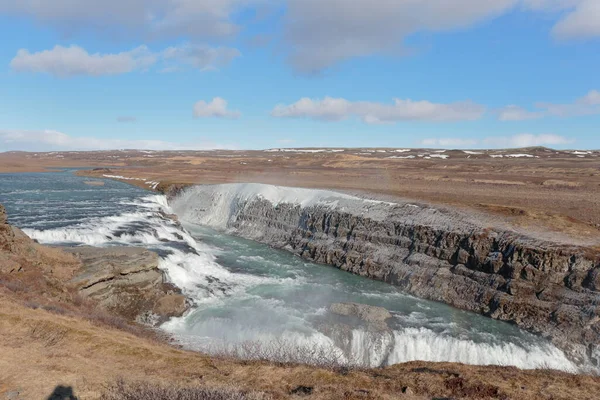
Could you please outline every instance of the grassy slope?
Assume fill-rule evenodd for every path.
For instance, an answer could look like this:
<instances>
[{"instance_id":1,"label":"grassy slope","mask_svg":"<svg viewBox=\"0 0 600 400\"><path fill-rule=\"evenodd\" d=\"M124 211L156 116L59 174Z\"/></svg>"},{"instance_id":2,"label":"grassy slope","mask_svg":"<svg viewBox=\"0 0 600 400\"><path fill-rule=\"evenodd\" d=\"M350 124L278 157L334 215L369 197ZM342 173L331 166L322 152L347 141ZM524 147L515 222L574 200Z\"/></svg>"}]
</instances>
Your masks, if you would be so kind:
<instances>
[{"instance_id":1,"label":"grassy slope","mask_svg":"<svg viewBox=\"0 0 600 400\"><path fill-rule=\"evenodd\" d=\"M600 379L586 376L576 376L548 371L520 371L514 368L464 366L466 365L415 362L378 370L339 372L303 366L282 366L266 363L216 359L186 351L77 318L55 314L39 309L28 309L2 294L0 302L0 392L24 388L24 398L44 398L59 384L73 387L77 395L84 399L99 397L105 386L120 378L130 381L148 380L154 382L169 384L221 386L235 386L243 390L257 390L272 394L275 399L288 398L291 391L300 385L315 387L312 399L385 398L421 398L444 397L540 399L592 399L600 390ZM416 396L403 395L401 390L408 386Z\"/></svg>"}]
</instances>

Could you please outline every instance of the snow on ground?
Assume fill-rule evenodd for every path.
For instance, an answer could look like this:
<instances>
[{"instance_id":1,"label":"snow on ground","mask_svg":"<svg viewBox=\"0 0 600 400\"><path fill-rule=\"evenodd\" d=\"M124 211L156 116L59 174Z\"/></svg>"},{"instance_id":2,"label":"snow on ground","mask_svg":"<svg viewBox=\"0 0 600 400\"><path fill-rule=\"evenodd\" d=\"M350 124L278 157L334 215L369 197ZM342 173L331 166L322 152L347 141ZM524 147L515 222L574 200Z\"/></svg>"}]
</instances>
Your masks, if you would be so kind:
<instances>
[{"instance_id":1,"label":"snow on ground","mask_svg":"<svg viewBox=\"0 0 600 400\"><path fill-rule=\"evenodd\" d=\"M144 178L137 178L127 177L116 175L103 175L103 177L112 179L127 180L146 181L146 179Z\"/></svg>"},{"instance_id":2,"label":"snow on ground","mask_svg":"<svg viewBox=\"0 0 600 400\"><path fill-rule=\"evenodd\" d=\"M302 153L332 153L343 152L346 150L342 149L292 149L278 148L276 149L269 149L264 151L267 152L281 152Z\"/></svg>"},{"instance_id":3,"label":"snow on ground","mask_svg":"<svg viewBox=\"0 0 600 400\"><path fill-rule=\"evenodd\" d=\"M505 157L510 158L538 158L540 157L529 154L503 154L505 155L499 154L495 154L497 155L490 155L490 157L495 158L501 158Z\"/></svg>"}]
</instances>

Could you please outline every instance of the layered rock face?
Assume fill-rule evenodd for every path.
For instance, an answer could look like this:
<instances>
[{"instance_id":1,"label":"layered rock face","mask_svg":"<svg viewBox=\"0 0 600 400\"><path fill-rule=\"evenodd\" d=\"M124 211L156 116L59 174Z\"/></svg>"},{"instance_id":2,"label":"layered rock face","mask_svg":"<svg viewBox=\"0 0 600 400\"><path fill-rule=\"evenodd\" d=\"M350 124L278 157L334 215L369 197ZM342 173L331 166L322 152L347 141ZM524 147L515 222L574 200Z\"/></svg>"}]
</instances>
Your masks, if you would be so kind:
<instances>
[{"instance_id":1,"label":"layered rock face","mask_svg":"<svg viewBox=\"0 0 600 400\"><path fill-rule=\"evenodd\" d=\"M280 193L278 198L272 193L253 195L248 188L236 189L224 186L190 188L171 201L173 207L183 220L214 226L244 237L290 251L310 261L331 265L352 273L393 284L418 297L443 302L458 308L475 312L500 320L510 322L530 331L545 336L579 362L599 363L600 357L600 269L599 252L586 248L545 242L504 230L484 227L467 214L406 203L395 204L364 200L330 192L315 193Z\"/></svg>"},{"instance_id":2,"label":"layered rock face","mask_svg":"<svg viewBox=\"0 0 600 400\"><path fill-rule=\"evenodd\" d=\"M158 267L159 258L156 253L140 248L110 248L76 247L62 249L67 252L76 255L82 264L82 270L69 282L77 288L82 295L98 301L100 305L111 311L130 319L155 325L159 324L172 317L180 316L187 310L188 306L186 299L176 287L164 281L164 276Z\"/></svg>"}]
</instances>

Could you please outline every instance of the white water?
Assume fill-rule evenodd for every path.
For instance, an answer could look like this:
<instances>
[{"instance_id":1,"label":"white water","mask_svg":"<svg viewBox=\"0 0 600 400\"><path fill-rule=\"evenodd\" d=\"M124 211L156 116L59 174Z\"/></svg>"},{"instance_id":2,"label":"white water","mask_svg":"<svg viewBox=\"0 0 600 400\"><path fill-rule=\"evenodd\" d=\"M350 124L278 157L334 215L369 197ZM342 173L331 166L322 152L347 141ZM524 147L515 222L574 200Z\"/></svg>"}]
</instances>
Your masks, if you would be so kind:
<instances>
[{"instance_id":1,"label":"white water","mask_svg":"<svg viewBox=\"0 0 600 400\"><path fill-rule=\"evenodd\" d=\"M60 215L61 220L77 220L64 227L62 222L55 227L36 229L34 225L26 225L25 232L42 243L105 246L131 245L149 248L161 254L160 265L170 280L194 300L196 307L187 315L168 322L162 327L188 348L218 352L222 346L235 346L249 341L267 344L283 340L289 345L307 348L321 348L363 365L376 366L415 360L459 362L474 364L512 365L523 368L548 367L570 371L577 369L560 350L541 339L520 331L514 327L476 315L456 310L444 305L420 300L404 294L392 286L358 277L328 267L307 263L284 252L273 250L266 246L235 238L192 224L185 224L185 229L163 215L172 212L164 196L152 195L130 188L137 195L109 204L103 198L81 208L90 210L87 216L70 216L68 207ZM377 203L331 192L246 185L225 185L206 189L210 196L195 196L176 203L175 211L183 218L199 215L199 210L212 209L202 224L223 228L232 215L232 206L244 199L264 198L276 204L291 202L303 207L318 203L334 207L342 200L357 201L367 207ZM390 324L393 333L385 335L372 334L359 325L352 326L348 346L342 348L318 327L331 322L327 309L331 303L348 301L381 306L391 311L394 317ZM0 196L0 201L16 209L23 193L12 193L10 198ZM96 207L113 207L112 215L94 216ZM108 187L95 190L122 190L125 185L112 182ZM75 189L67 184L66 195ZM22 221L27 221L25 211L21 210ZM43 203L43 198L37 196L34 200ZM209 207L204 201L216 202Z\"/></svg>"}]
</instances>

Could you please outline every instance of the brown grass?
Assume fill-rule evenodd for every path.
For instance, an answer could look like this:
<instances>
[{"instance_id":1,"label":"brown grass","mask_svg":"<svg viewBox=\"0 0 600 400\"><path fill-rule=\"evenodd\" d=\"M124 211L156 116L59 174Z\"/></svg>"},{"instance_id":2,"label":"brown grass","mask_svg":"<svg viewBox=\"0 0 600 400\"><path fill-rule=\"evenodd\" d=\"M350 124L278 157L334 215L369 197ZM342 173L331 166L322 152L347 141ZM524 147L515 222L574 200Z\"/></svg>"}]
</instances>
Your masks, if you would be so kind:
<instances>
[{"instance_id":1,"label":"brown grass","mask_svg":"<svg viewBox=\"0 0 600 400\"><path fill-rule=\"evenodd\" d=\"M28 308L4 296L0 297L0 392L23 388L23 398L44 399L59 385L71 387L80 399L97 399L114 392L114 383L121 379L125 382L142 382L151 382L166 391L182 388L235 388L236 392L246 393L255 392L264 393L275 400L293 398L308 391L311 399L379 399L412 398L439 398L502 399L592 399L600 390L600 379L589 376L577 376L551 371L521 371L515 368L469 366L457 364L416 362L398 365L384 369L350 370L336 370L293 364L278 364L213 357L180 350L156 341L150 341L120 330L94 324L79 317L53 314L45 310Z\"/></svg>"},{"instance_id":2,"label":"brown grass","mask_svg":"<svg viewBox=\"0 0 600 400\"><path fill-rule=\"evenodd\" d=\"M234 388L228 387L212 388L200 386L189 386L185 387L172 385L168 386L154 384L146 382L127 383L121 379L104 391L101 397L102 400L171 400L175 399L180 400L269 400L271 397L262 393L248 392L244 392Z\"/></svg>"}]
</instances>

